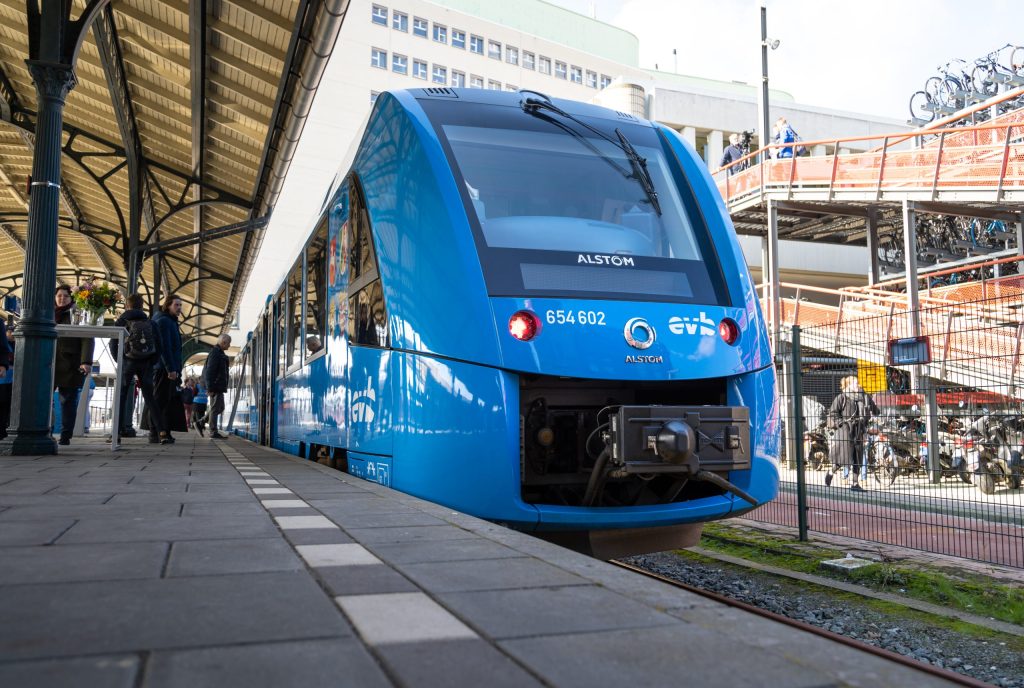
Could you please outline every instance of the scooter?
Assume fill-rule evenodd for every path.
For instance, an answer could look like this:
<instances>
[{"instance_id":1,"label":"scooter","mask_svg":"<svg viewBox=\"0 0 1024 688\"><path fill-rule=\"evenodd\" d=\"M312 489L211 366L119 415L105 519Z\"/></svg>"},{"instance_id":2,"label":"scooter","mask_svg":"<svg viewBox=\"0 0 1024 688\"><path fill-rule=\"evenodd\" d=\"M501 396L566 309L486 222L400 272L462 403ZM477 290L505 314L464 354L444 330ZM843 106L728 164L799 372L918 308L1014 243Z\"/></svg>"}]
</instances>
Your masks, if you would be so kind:
<instances>
[{"instance_id":1,"label":"scooter","mask_svg":"<svg viewBox=\"0 0 1024 688\"><path fill-rule=\"evenodd\" d=\"M967 434L973 441L971 448L967 450L965 456L968 470L974 473L979 490L984 494L989 495L994 493L997 485L1004 483L1011 489L1018 489L1021 485L1023 468L1020 452L1011 450L1007 437L1008 430L1004 423L988 414L981 416L971 424Z\"/></svg>"},{"instance_id":2,"label":"scooter","mask_svg":"<svg viewBox=\"0 0 1024 688\"><path fill-rule=\"evenodd\" d=\"M803 435L804 453L807 466L819 471L829 464L829 436L825 421L821 421L814 429L806 430Z\"/></svg>"}]
</instances>

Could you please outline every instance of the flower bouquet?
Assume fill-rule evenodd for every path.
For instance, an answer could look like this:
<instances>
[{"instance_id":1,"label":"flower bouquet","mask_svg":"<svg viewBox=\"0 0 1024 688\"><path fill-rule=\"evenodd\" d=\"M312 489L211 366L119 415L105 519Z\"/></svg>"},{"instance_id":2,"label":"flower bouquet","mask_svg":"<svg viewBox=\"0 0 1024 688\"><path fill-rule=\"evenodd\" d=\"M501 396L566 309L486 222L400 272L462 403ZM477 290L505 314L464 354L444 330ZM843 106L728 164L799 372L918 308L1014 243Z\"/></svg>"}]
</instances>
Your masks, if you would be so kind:
<instances>
[{"instance_id":1,"label":"flower bouquet","mask_svg":"<svg viewBox=\"0 0 1024 688\"><path fill-rule=\"evenodd\" d=\"M100 322L103 315L109 312L112 313L122 300L121 292L115 287L105 282L97 283L88 280L73 291L73 299L76 309L84 314L86 324L95 324Z\"/></svg>"}]
</instances>

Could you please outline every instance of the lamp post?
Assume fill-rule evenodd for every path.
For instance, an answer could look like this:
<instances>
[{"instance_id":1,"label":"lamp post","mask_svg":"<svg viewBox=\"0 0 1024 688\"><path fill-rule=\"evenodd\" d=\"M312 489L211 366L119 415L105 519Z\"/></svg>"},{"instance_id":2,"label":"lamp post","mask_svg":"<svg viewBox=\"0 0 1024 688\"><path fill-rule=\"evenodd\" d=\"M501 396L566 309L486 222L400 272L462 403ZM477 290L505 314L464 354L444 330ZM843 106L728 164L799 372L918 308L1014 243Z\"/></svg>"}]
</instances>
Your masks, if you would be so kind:
<instances>
[{"instance_id":1,"label":"lamp post","mask_svg":"<svg viewBox=\"0 0 1024 688\"><path fill-rule=\"evenodd\" d=\"M762 149L770 143L770 128L768 81L768 52L769 48L773 50L778 48L780 41L767 38L766 0L761 0L760 5L761 71L761 87L759 92L758 105L760 120L759 144ZM762 162L764 159L764 154L762 154Z\"/></svg>"}]
</instances>

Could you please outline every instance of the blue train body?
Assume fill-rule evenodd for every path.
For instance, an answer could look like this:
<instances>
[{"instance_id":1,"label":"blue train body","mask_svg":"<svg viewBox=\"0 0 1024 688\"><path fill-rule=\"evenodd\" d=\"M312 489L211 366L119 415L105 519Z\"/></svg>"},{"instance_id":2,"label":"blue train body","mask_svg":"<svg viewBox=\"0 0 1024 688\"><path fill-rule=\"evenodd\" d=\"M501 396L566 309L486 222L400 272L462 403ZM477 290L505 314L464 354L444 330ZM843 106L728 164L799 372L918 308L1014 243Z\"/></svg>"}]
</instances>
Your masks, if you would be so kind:
<instances>
[{"instance_id":1,"label":"blue train body","mask_svg":"<svg viewBox=\"0 0 1024 688\"><path fill-rule=\"evenodd\" d=\"M287 280L272 298L236 363L235 433L295 454L331 462L354 474L484 518L536 531L603 532L683 528L748 510L773 498L777 491L779 424L772 357L760 306L726 209L702 161L678 135L665 127L591 105L547 99L537 94L423 88L380 95L352 164L333 184L316 227Z\"/></svg>"}]
</instances>

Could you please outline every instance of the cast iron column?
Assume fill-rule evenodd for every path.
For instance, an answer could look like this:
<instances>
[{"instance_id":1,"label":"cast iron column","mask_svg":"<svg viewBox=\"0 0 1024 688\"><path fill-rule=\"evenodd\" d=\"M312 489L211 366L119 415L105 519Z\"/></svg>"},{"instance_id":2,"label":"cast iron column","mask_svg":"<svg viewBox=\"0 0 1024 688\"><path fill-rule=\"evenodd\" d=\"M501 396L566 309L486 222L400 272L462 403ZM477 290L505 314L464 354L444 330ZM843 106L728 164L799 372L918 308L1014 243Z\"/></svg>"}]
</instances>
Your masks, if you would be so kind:
<instances>
[{"instance_id":1,"label":"cast iron column","mask_svg":"<svg viewBox=\"0 0 1024 688\"><path fill-rule=\"evenodd\" d=\"M36 126L23 290L23 315L15 332L16 352L12 394L11 435L0 446L0 453L17 455L56 454L57 446L50 433L50 424L56 339L54 292L56 283L57 238L60 195L63 110L67 94L78 82L70 65L29 59L27 65L35 85L39 109Z\"/></svg>"}]
</instances>

